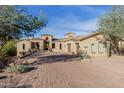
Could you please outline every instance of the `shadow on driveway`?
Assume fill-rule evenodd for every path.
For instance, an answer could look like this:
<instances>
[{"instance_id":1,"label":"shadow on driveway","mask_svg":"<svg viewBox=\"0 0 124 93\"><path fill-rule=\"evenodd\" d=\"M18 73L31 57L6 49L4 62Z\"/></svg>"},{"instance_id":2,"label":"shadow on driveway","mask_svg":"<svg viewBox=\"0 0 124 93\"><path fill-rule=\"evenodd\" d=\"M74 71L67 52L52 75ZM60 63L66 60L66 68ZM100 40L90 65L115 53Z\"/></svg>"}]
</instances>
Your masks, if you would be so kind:
<instances>
[{"instance_id":1,"label":"shadow on driveway","mask_svg":"<svg viewBox=\"0 0 124 93\"><path fill-rule=\"evenodd\" d=\"M44 63L48 63L59 62L68 62L79 61L80 60L79 56L75 55L64 54L61 54L57 55L51 55L40 57L37 58L37 61L36 61L31 64L36 65Z\"/></svg>"},{"instance_id":2,"label":"shadow on driveway","mask_svg":"<svg viewBox=\"0 0 124 93\"><path fill-rule=\"evenodd\" d=\"M0 76L0 81L1 79L5 79L9 76Z\"/></svg>"}]
</instances>

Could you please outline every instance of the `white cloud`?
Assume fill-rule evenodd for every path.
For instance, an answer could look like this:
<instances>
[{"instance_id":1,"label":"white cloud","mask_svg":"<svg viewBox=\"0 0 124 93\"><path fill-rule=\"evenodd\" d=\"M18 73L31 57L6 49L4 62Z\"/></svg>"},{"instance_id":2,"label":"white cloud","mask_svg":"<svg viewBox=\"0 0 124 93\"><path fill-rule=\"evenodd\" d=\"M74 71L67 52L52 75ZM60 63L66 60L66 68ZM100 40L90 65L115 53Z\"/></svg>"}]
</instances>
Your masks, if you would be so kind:
<instances>
[{"instance_id":1,"label":"white cloud","mask_svg":"<svg viewBox=\"0 0 124 93\"><path fill-rule=\"evenodd\" d=\"M102 14L106 12L106 9L102 8L98 8L91 6L83 5L85 6L80 6L80 8L83 12L84 11L90 12L98 14Z\"/></svg>"},{"instance_id":2,"label":"white cloud","mask_svg":"<svg viewBox=\"0 0 124 93\"><path fill-rule=\"evenodd\" d=\"M59 10L55 11L50 11L53 12L56 14L56 15L51 17L50 16L50 20L46 28L43 28L41 32L40 32L35 36L40 36L40 35L45 33L54 35L55 37L60 38L64 36L64 34L68 33L69 32L73 32L79 35L80 33L80 35L83 34L81 35L92 33L90 32L96 31L98 18L97 17L103 14L107 11L107 9L102 7L103 8L98 7L83 5L84 6L80 6L76 7L75 5L75 9L79 10L77 13L79 14L73 14L77 12L74 11L70 11L68 10L74 7L74 6L59 6L61 7L59 12L58 11ZM58 16L57 15L57 11L58 13L64 13L61 11L66 11L66 15L65 13L63 18L62 16L64 15ZM81 16L83 17L83 15L79 15L81 13L78 13L79 11L82 12L81 14L85 14L84 16L85 18L81 18ZM65 10L66 8L67 10L67 11Z\"/></svg>"},{"instance_id":3,"label":"white cloud","mask_svg":"<svg viewBox=\"0 0 124 93\"><path fill-rule=\"evenodd\" d=\"M49 25L40 32L42 33L40 34L45 33L51 34L58 38L62 38L64 35L65 34L69 32L73 32L78 35L82 35L90 33L96 30L97 24L96 26L97 22L98 19L97 18L86 20L85 21L81 20L77 16L73 15L68 15L67 17L63 18L58 18L54 20L56 21L49 24L47 24Z\"/></svg>"},{"instance_id":4,"label":"white cloud","mask_svg":"<svg viewBox=\"0 0 124 93\"><path fill-rule=\"evenodd\" d=\"M46 28L42 29L41 33L38 33L37 36L39 36L41 34L48 33L46 34L51 34L58 38L62 38L64 35L65 34L69 32L73 32L78 35L85 35L90 33L94 31L96 31L98 18L97 17L90 19L82 20L79 15L78 17L76 14L70 14L72 13L68 14L67 13L66 17L61 17L61 18L59 17L52 19L51 23L50 21ZM99 13L103 12L104 8L103 10L96 8L95 8L91 6L81 6L80 9L81 7L82 11L86 10L88 12L94 12L92 13L96 12Z\"/></svg>"},{"instance_id":5,"label":"white cloud","mask_svg":"<svg viewBox=\"0 0 124 93\"><path fill-rule=\"evenodd\" d=\"M92 19L91 19L84 21L76 19L78 20L72 20L68 21L70 20L66 21L65 19L65 22L59 24L60 26L64 28L75 29L76 31L76 29L81 32L85 32L86 34L86 31L91 32L96 30L97 24L98 19L96 18Z\"/></svg>"}]
</instances>

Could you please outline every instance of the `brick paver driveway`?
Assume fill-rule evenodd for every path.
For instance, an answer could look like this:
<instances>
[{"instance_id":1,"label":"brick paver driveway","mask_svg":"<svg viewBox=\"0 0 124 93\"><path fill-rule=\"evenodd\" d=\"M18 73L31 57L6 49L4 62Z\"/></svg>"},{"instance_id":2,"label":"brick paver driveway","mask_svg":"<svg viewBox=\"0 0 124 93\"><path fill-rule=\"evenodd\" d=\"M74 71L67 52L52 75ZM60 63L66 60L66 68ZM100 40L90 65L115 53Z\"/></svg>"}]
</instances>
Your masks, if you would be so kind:
<instances>
[{"instance_id":1,"label":"brick paver driveway","mask_svg":"<svg viewBox=\"0 0 124 93\"><path fill-rule=\"evenodd\" d=\"M79 61L76 57L76 56L61 54L62 53L57 53L51 52L53 53L40 53L33 55L27 59L29 60L27 61L34 61L34 63L30 65L34 67L37 68L27 73L20 74L14 75L13 80L15 80L19 83L16 84L16 87L37 87L41 88L45 87L50 88L54 87L55 88L67 88L70 87L68 88L82 87L80 88L87 87L124 87L124 72L123 74L124 69L122 72L118 70L114 70L116 65L112 68L113 66L109 64L109 66L108 67L104 65L105 66L100 65L100 62L99 64L95 64L92 60L87 60ZM3 80L0 80L0 81L2 85ZM120 68L122 66L121 64ZM95 58L94 60L96 61ZM8 82L10 81L5 81ZM118 67L117 69L119 69Z\"/></svg>"}]
</instances>

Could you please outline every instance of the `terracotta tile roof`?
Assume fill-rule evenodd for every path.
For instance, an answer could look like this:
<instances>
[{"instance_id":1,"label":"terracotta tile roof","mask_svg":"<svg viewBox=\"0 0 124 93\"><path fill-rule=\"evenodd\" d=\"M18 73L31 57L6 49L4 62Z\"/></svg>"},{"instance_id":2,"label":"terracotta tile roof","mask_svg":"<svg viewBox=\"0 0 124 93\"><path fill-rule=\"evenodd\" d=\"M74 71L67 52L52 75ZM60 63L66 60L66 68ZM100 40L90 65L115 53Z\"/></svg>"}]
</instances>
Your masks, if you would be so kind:
<instances>
[{"instance_id":1,"label":"terracotta tile roof","mask_svg":"<svg viewBox=\"0 0 124 93\"><path fill-rule=\"evenodd\" d=\"M63 38L56 41L63 42L65 42L70 40L74 41L78 41L82 39L84 37L80 35L81 36L71 37Z\"/></svg>"},{"instance_id":2,"label":"terracotta tile roof","mask_svg":"<svg viewBox=\"0 0 124 93\"><path fill-rule=\"evenodd\" d=\"M81 35L77 36L71 39L74 41L79 41L83 38L85 37Z\"/></svg>"},{"instance_id":3,"label":"terracotta tile roof","mask_svg":"<svg viewBox=\"0 0 124 93\"><path fill-rule=\"evenodd\" d=\"M91 34L86 36L79 40L81 41L89 38L97 35L102 34L99 32L95 32Z\"/></svg>"},{"instance_id":4,"label":"terracotta tile roof","mask_svg":"<svg viewBox=\"0 0 124 93\"><path fill-rule=\"evenodd\" d=\"M53 38L53 41L56 42L56 41L59 42L65 42L70 40L75 41L81 41L85 39L88 39L89 38L97 35L101 33L99 32L95 32L91 34L86 36L78 35L80 36L70 37L58 39ZM27 39L17 40L17 42L25 40L29 41L32 40L43 40L40 38L33 38L31 39ZM44 34L47 35L49 34Z\"/></svg>"},{"instance_id":5,"label":"terracotta tile roof","mask_svg":"<svg viewBox=\"0 0 124 93\"><path fill-rule=\"evenodd\" d=\"M73 32L70 32L64 35L75 34Z\"/></svg>"},{"instance_id":6,"label":"terracotta tile roof","mask_svg":"<svg viewBox=\"0 0 124 93\"><path fill-rule=\"evenodd\" d=\"M28 41L33 40L43 40L40 38L33 38L29 39L25 39L17 40L17 42L24 41L24 40Z\"/></svg>"},{"instance_id":7,"label":"terracotta tile roof","mask_svg":"<svg viewBox=\"0 0 124 93\"><path fill-rule=\"evenodd\" d=\"M53 35L47 34L43 34L40 36L52 36L53 38Z\"/></svg>"},{"instance_id":8,"label":"terracotta tile roof","mask_svg":"<svg viewBox=\"0 0 124 93\"><path fill-rule=\"evenodd\" d=\"M60 39L56 41L62 42L65 42L70 40L75 41L79 41L92 37L97 35L101 33L99 32L95 32L89 35L85 36L80 35L75 37L72 37L68 38L70 37Z\"/></svg>"},{"instance_id":9,"label":"terracotta tile roof","mask_svg":"<svg viewBox=\"0 0 124 93\"><path fill-rule=\"evenodd\" d=\"M65 42L70 40L75 37L66 37L68 38L63 38L56 41L61 42Z\"/></svg>"},{"instance_id":10,"label":"terracotta tile roof","mask_svg":"<svg viewBox=\"0 0 124 93\"><path fill-rule=\"evenodd\" d=\"M54 41L59 40L57 38L53 38L52 41Z\"/></svg>"}]
</instances>

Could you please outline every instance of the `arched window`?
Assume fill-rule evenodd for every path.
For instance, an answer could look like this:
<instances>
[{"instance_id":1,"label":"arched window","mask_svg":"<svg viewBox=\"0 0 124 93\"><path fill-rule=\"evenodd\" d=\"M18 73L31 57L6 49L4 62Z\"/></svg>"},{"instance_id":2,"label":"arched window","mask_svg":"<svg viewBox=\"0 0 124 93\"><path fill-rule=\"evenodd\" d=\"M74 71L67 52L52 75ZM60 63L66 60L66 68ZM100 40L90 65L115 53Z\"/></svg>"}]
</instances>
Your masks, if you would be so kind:
<instances>
[{"instance_id":1,"label":"arched window","mask_svg":"<svg viewBox=\"0 0 124 93\"><path fill-rule=\"evenodd\" d=\"M59 49L62 50L62 44L60 44Z\"/></svg>"},{"instance_id":2,"label":"arched window","mask_svg":"<svg viewBox=\"0 0 124 93\"><path fill-rule=\"evenodd\" d=\"M46 37L46 40L48 40L48 37Z\"/></svg>"},{"instance_id":3,"label":"arched window","mask_svg":"<svg viewBox=\"0 0 124 93\"><path fill-rule=\"evenodd\" d=\"M23 51L25 48L25 44L23 44Z\"/></svg>"},{"instance_id":4,"label":"arched window","mask_svg":"<svg viewBox=\"0 0 124 93\"><path fill-rule=\"evenodd\" d=\"M52 48L55 48L55 43L52 43Z\"/></svg>"}]
</instances>

